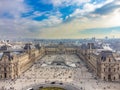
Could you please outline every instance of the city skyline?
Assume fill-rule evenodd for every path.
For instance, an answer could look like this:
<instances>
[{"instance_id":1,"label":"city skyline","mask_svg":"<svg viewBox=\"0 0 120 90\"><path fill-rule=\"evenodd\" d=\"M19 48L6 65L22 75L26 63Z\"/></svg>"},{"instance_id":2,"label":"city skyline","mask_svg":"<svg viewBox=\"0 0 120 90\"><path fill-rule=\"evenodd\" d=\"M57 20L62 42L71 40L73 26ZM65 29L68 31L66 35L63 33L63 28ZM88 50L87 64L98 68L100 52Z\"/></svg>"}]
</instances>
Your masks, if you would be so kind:
<instances>
[{"instance_id":1,"label":"city skyline","mask_svg":"<svg viewBox=\"0 0 120 90\"><path fill-rule=\"evenodd\" d=\"M0 38L34 38L55 39L68 39L91 38L89 37L103 38L107 36L110 37L120 38L120 10L120 1L118 0L48 0L36 0L38 1L30 0L1 0L0 3Z\"/></svg>"}]
</instances>

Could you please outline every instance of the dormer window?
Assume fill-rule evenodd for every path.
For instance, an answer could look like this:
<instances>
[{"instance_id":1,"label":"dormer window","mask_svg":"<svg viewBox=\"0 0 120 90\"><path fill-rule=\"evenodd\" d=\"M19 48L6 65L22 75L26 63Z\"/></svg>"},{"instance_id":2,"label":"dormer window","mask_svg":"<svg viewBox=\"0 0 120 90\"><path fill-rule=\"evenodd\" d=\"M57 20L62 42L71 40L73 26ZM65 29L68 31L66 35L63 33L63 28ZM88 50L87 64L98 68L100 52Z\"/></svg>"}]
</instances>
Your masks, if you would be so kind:
<instances>
[{"instance_id":1,"label":"dormer window","mask_svg":"<svg viewBox=\"0 0 120 90\"><path fill-rule=\"evenodd\" d=\"M103 60L103 57L101 57L101 60Z\"/></svg>"},{"instance_id":2,"label":"dormer window","mask_svg":"<svg viewBox=\"0 0 120 90\"><path fill-rule=\"evenodd\" d=\"M106 57L104 56L102 56L101 59L103 62L106 61Z\"/></svg>"}]
</instances>

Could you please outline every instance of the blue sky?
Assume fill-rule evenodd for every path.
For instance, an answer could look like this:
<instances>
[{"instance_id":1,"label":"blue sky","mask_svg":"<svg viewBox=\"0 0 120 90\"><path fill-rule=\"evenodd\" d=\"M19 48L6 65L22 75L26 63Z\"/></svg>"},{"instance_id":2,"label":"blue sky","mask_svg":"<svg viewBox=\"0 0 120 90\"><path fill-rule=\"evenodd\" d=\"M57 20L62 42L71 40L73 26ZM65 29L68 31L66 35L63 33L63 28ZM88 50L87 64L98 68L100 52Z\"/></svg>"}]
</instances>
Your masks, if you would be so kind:
<instances>
[{"instance_id":1,"label":"blue sky","mask_svg":"<svg viewBox=\"0 0 120 90\"><path fill-rule=\"evenodd\" d=\"M0 0L0 38L32 38L59 39L68 38L72 39L79 38L92 38L90 37L104 38L105 36L112 37L120 38L120 0L11 0Z\"/></svg>"}]
</instances>

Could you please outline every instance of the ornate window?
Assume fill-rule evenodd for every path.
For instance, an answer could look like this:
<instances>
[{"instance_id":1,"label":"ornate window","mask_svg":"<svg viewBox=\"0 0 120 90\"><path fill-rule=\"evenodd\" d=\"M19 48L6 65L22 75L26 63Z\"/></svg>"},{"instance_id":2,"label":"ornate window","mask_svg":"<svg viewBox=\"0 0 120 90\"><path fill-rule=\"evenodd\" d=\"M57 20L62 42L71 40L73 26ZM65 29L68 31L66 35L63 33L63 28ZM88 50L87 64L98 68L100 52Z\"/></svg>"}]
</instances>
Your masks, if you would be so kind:
<instances>
[{"instance_id":1,"label":"ornate window","mask_svg":"<svg viewBox=\"0 0 120 90\"><path fill-rule=\"evenodd\" d=\"M104 76L104 80L107 80L105 78Z\"/></svg>"},{"instance_id":2,"label":"ornate window","mask_svg":"<svg viewBox=\"0 0 120 90\"><path fill-rule=\"evenodd\" d=\"M116 80L115 76L114 79L115 80Z\"/></svg>"},{"instance_id":3,"label":"ornate window","mask_svg":"<svg viewBox=\"0 0 120 90\"><path fill-rule=\"evenodd\" d=\"M4 73L4 78L7 78L7 73Z\"/></svg>"},{"instance_id":4,"label":"ornate window","mask_svg":"<svg viewBox=\"0 0 120 90\"><path fill-rule=\"evenodd\" d=\"M111 68L108 68L108 71L111 72Z\"/></svg>"}]
</instances>

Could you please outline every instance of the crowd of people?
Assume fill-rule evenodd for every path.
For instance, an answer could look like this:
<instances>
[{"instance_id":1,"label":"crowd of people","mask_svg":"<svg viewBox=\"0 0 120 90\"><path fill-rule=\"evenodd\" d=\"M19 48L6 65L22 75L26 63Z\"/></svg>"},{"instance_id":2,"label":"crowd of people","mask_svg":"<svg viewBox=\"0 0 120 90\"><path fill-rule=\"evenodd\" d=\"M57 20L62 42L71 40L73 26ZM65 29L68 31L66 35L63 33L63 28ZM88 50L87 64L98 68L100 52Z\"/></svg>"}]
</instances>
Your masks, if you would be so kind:
<instances>
[{"instance_id":1,"label":"crowd of people","mask_svg":"<svg viewBox=\"0 0 120 90\"><path fill-rule=\"evenodd\" d=\"M32 72L29 72L29 71L24 74L24 78L32 78L37 79L35 78L39 79L52 80L58 80L59 81L64 80L62 81L69 79L70 80L71 79L72 80L74 72L73 68L61 67L48 66L39 68L35 66L36 67L33 67L30 71L32 70Z\"/></svg>"}]
</instances>

